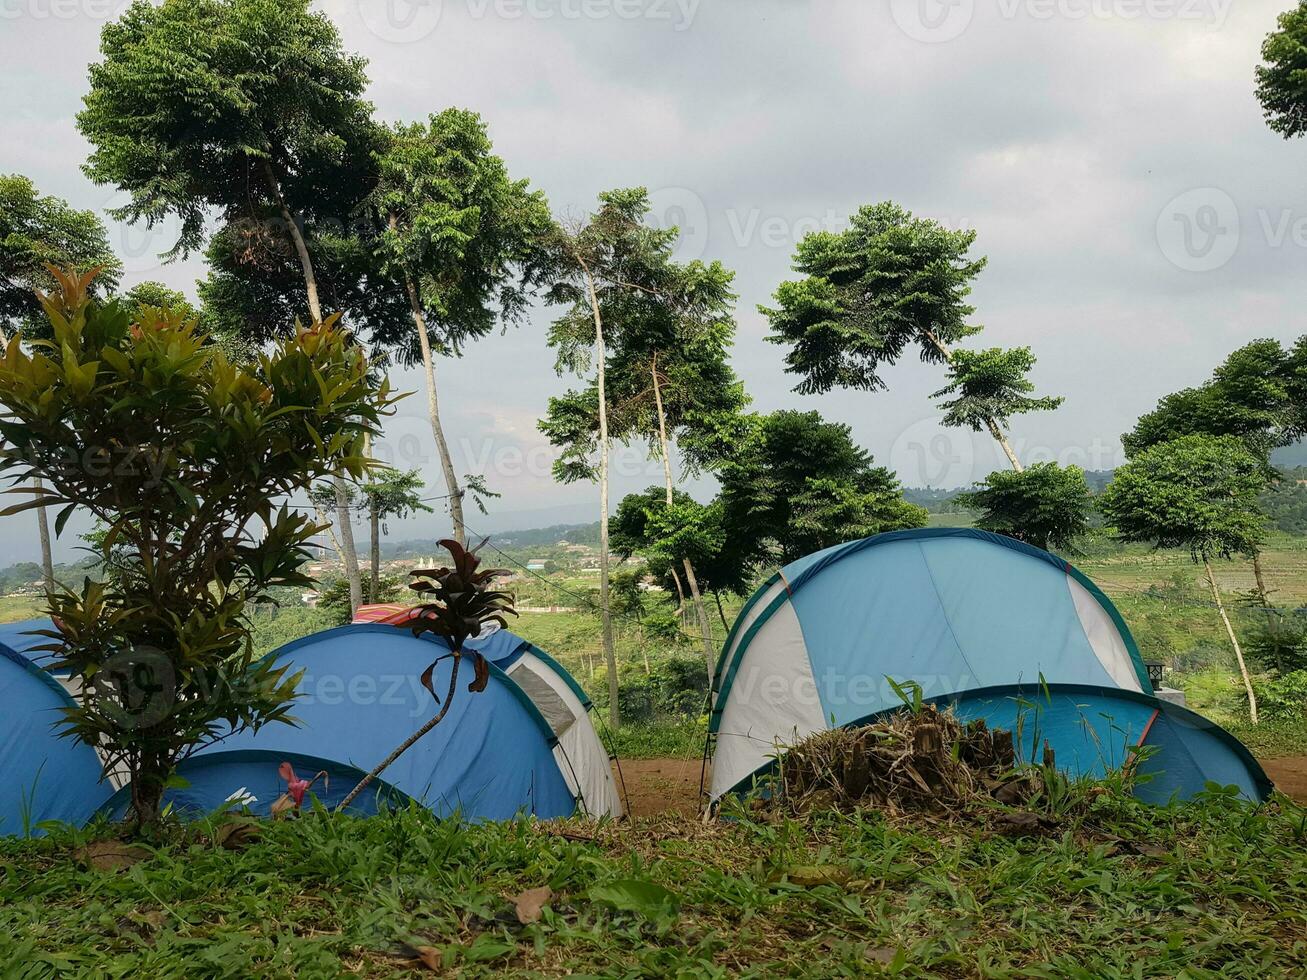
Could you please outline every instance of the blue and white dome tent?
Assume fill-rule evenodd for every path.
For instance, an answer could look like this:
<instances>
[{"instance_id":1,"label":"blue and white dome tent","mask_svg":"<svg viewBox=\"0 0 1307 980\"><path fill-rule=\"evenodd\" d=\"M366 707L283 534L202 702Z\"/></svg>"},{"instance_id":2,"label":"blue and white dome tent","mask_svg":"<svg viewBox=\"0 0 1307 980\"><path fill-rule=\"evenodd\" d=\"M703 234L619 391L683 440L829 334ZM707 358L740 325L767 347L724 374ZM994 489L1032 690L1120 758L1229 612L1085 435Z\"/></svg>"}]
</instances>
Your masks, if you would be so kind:
<instances>
[{"instance_id":1,"label":"blue and white dome tent","mask_svg":"<svg viewBox=\"0 0 1307 980\"><path fill-rule=\"evenodd\" d=\"M1020 686L1032 701L1035 690L1056 691L1063 685L1123 694L1132 704L1139 698L1158 711L1147 672L1130 632L1110 600L1085 576L1061 558L1009 538L973 529L936 528L892 532L834 547L791 563L766 582L746 604L728 637L715 673L709 738L713 764L711 798L745 787L782 748L813 732L862 723L903 703L889 679L920 684L927 699ZM1084 710L1096 718L1108 713L1091 705ZM1256 787L1256 773L1244 781Z\"/></svg>"},{"instance_id":2,"label":"blue and white dome tent","mask_svg":"<svg viewBox=\"0 0 1307 980\"><path fill-rule=\"evenodd\" d=\"M49 620L0 625L0 835L15 835L33 831L38 822L56 820L81 827L109 797L112 789L101 780L102 766L92 747L57 734L63 708L76 706L69 693L49 674L21 653L50 640L30 634L32 629L49 629Z\"/></svg>"},{"instance_id":3,"label":"blue and white dome tent","mask_svg":"<svg viewBox=\"0 0 1307 980\"><path fill-rule=\"evenodd\" d=\"M439 709L419 679L426 666L440 659L431 683L443 699L453 665L441 643L389 625L352 625L312 635L287 645L270 655L304 673L292 712L300 726L277 724L235 734L198 752L179 766L178 772L190 785L165 794L165 800L186 811L210 811L231 799L244 799L257 808L267 807L285 787L278 774L279 763L289 760L301 777L326 769L332 779L313 790L329 806L339 801L363 773L372 769ZM545 818L570 816L584 808L577 789L584 781L566 777L557 750L561 742L550 723L526 692L487 655L491 676L484 692L468 693L473 671L464 663L447 717L386 770L376 788L356 800L358 813L373 812L378 796L418 801L444 817L456 813L469 820L504 820L523 813ZM126 789L110 804L111 811L126 808Z\"/></svg>"},{"instance_id":4,"label":"blue and white dome tent","mask_svg":"<svg viewBox=\"0 0 1307 980\"><path fill-rule=\"evenodd\" d=\"M583 814L594 817L623 815L622 800L613 776L612 757L601 740L592 722L593 704L572 675L548 654L508 630L497 630L483 638L468 641L466 646L481 653L521 688L548 723L557 741L554 751L560 769L577 798Z\"/></svg>"}]
</instances>

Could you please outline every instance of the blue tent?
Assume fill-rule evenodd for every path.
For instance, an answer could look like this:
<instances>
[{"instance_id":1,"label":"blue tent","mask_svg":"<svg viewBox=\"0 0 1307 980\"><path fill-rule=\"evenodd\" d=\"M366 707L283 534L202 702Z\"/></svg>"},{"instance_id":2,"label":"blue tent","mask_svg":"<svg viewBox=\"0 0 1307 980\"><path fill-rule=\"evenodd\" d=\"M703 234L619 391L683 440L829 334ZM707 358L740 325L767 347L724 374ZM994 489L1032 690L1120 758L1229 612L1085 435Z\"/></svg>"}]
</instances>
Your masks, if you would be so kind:
<instances>
[{"instance_id":1,"label":"blue tent","mask_svg":"<svg viewBox=\"0 0 1307 980\"><path fill-rule=\"evenodd\" d=\"M51 630L55 627L49 618L37 618L18 622L0 624L0 646L12 652L21 654L30 660L39 663L49 658L48 654L41 653L35 648L51 643L50 639L44 636L36 635L36 631Z\"/></svg>"},{"instance_id":2,"label":"blue tent","mask_svg":"<svg viewBox=\"0 0 1307 980\"><path fill-rule=\"evenodd\" d=\"M1147 673L1132 636L1112 602L1084 575L1061 558L1006 537L972 529L937 528L893 532L833 547L785 566L756 592L741 612L725 644L714 678L710 736L713 753L712 798L747 784L781 747L813 732L859 723L903 703L892 681L919 683L928 699L1017 685L1068 685L1133 695L1155 705Z\"/></svg>"},{"instance_id":3,"label":"blue tent","mask_svg":"<svg viewBox=\"0 0 1307 980\"><path fill-rule=\"evenodd\" d=\"M1274 786L1244 745L1219 726L1186 708L1135 692L1083 685L1015 685L980 690L934 699L940 707L951 706L961 720L983 719L991 729L999 728L1014 732L1019 757L1027 761L1040 761L1045 743L1053 749L1057 767L1071 776L1103 777L1108 771L1132 767L1138 777L1134 795L1149 802L1165 803L1173 798L1186 799L1204 790L1208 783L1235 787L1249 800L1266 800Z\"/></svg>"},{"instance_id":4,"label":"blue tent","mask_svg":"<svg viewBox=\"0 0 1307 980\"><path fill-rule=\"evenodd\" d=\"M62 719L61 709L75 706L73 700L56 680L18 651L46 640L26 635L28 629L49 627L48 621L0 626L0 834L13 835L31 831L39 821L56 820L80 826L90 818L110 794L109 786L101 782L102 764L93 748L70 738L59 738L57 726Z\"/></svg>"},{"instance_id":5,"label":"blue tent","mask_svg":"<svg viewBox=\"0 0 1307 980\"><path fill-rule=\"evenodd\" d=\"M355 625L316 634L287 645L271 655L294 671L304 671L292 713L301 725L271 724L255 732L240 732L200 751L178 769L191 785L164 796L182 810L214 810L230 798L254 796L262 808L285 789L276 772L281 761L292 761L301 777L323 769L333 773L326 800L343 796L356 782L439 710L419 680L424 668L447 652L440 644L388 625ZM466 690L473 671L464 663L447 717L385 771L381 794L419 801L443 816L457 812L469 819L509 819L522 812L548 818L573 815L579 803L555 759L556 736L538 708L515 682L492 662L487 690L473 695ZM448 689L452 660L443 658L434 673L433 686L443 700ZM376 792L359 802L361 813L375 808ZM125 807L125 794L113 806Z\"/></svg>"}]
</instances>

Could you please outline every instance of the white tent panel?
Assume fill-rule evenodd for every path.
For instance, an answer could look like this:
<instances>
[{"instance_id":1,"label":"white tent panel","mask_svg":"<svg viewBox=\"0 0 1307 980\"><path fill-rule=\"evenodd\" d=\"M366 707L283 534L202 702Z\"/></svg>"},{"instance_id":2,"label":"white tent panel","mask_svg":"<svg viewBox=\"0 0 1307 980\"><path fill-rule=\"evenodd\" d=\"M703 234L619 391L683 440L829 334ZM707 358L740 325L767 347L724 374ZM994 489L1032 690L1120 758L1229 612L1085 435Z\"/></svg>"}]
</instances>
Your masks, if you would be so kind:
<instances>
[{"instance_id":1,"label":"white tent panel","mask_svg":"<svg viewBox=\"0 0 1307 980\"><path fill-rule=\"evenodd\" d=\"M1066 579L1077 615L1093 652L1115 684L1120 688L1142 693L1142 687L1132 657L1116 624L1100 602L1072 575L1067 575Z\"/></svg>"},{"instance_id":2,"label":"white tent panel","mask_svg":"<svg viewBox=\"0 0 1307 980\"><path fill-rule=\"evenodd\" d=\"M530 697L552 728L558 740L554 753L561 772L570 789L577 795L584 813L590 817L621 816L623 811L609 756L591 722L585 707L567 682L545 661L527 651L507 671L508 675Z\"/></svg>"},{"instance_id":3,"label":"white tent panel","mask_svg":"<svg viewBox=\"0 0 1307 980\"><path fill-rule=\"evenodd\" d=\"M760 627L740 665L720 721L713 761L711 797L716 800L777 755L778 750L827 727L801 627L792 605L787 601ZM778 719L787 719L785 732L777 732ZM764 602L754 608L765 608Z\"/></svg>"}]
</instances>

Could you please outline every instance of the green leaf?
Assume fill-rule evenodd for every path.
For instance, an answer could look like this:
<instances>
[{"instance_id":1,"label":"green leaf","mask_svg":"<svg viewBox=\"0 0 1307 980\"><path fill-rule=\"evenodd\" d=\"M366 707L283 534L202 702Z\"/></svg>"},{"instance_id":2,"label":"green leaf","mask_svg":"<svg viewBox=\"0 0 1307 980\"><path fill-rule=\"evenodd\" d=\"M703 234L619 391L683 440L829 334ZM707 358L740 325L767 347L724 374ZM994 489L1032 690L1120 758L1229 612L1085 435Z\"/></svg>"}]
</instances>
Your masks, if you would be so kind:
<instances>
[{"instance_id":1,"label":"green leaf","mask_svg":"<svg viewBox=\"0 0 1307 980\"><path fill-rule=\"evenodd\" d=\"M591 887L588 894L591 901L610 906L618 910L638 914L648 918L659 918L677 914L681 900L674 892L654 882L638 879L619 879L604 884Z\"/></svg>"}]
</instances>

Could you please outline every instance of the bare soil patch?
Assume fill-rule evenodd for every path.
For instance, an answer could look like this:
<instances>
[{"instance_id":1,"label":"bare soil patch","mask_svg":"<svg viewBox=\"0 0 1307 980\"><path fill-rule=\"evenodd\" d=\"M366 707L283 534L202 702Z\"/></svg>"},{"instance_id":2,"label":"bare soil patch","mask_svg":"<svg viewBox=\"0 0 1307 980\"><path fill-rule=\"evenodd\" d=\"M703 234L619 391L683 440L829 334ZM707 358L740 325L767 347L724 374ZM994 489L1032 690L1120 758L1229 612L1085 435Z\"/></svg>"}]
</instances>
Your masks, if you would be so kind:
<instances>
[{"instance_id":1,"label":"bare soil patch","mask_svg":"<svg viewBox=\"0 0 1307 980\"><path fill-rule=\"evenodd\" d=\"M1270 760L1260 760L1264 769L1280 791L1297 801L1307 803L1307 756L1300 756Z\"/></svg>"},{"instance_id":2,"label":"bare soil patch","mask_svg":"<svg viewBox=\"0 0 1307 980\"><path fill-rule=\"evenodd\" d=\"M664 758L620 761L619 791L624 780L630 816L643 817L666 813L673 813L693 817L701 812L700 789L701 760L697 758L687 759Z\"/></svg>"}]
</instances>

